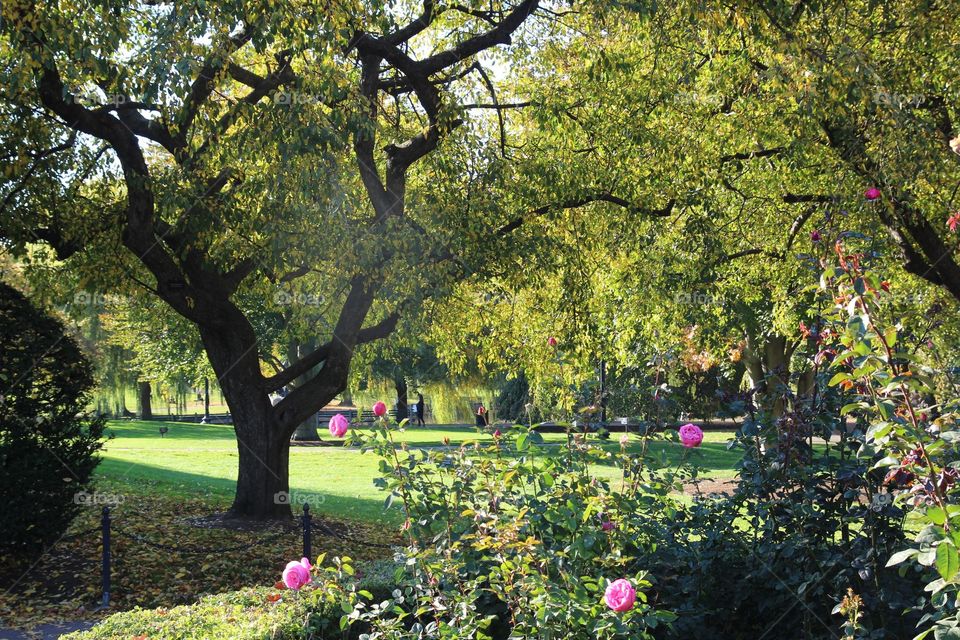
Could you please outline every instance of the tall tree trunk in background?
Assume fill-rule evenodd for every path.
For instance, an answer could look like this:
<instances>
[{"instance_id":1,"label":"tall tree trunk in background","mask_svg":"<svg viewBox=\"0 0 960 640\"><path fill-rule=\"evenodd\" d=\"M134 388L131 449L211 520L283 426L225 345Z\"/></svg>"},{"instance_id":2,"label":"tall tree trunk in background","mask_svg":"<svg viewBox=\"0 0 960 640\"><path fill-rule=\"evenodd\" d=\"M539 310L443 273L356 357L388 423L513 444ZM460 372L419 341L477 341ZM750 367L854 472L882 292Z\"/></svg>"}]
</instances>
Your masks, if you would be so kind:
<instances>
[{"instance_id":1,"label":"tall tree trunk in background","mask_svg":"<svg viewBox=\"0 0 960 640\"><path fill-rule=\"evenodd\" d=\"M748 333L746 339L746 347L744 355L745 366L751 382L751 386L756 389L758 394L762 394L766 386L765 375L763 366L762 355L762 351L757 343L757 339Z\"/></svg>"},{"instance_id":2,"label":"tall tree trunk in background","mask_svg":"<svg viewBox=\"0 0 960 640\"><path fill-rule=\"evenodd\" d=\"M148 420L152 419L151 392L151 386L149 381L138 381L138 389L139 407L138 418L142 420Z\"/></svg>"},{"instance_id":3,"label":"tall tree trunk in background","mask_svg":"<svg viewBox=\"0 0 960 640\"><path fill-rule=\"evenodd\" d=\"M317 429L319 425L318 414L314 413L298 425L291 438L293 441L318 441L321 439L318 433ZM288 362L295 362L316 348L316 341L310 341L306 344L302 343L298 340L291 340L288 344ZM310 374L306 374L297 379L296 386L303 384L313 376Z\"/></svg>"},{"instance_id":4,"label":"tall tree trunk in background","mask_svg":"<svg viewBox=\"0 0 960 640\"><path fill-rule=\"evenodd\" d=\"M790 360L793 350L786 337L775 334L759 339L748 335L744 360L752 383L757 390L755 400L758 408L769 413L775 418L783 414L786 407L784 394L789 391L790 368Z\"/></svg>"},{"instance_id":5,"label":"tall tree trunk in background","mask_svg":"<svg viewBox=\"0 0 960 640\"><path fill-rule=\"evenodd\" d=\"M785 394L789 392L790 364L790 355L787 344L787 338L779 335L770 335L765 342L765 364L768 386L767 393L772 399L771 412L774 417L782 416L786 408Z\"/></svg>"},{"instance_id":6,"label":"tall tree trunk in background","mask_svg":"<svg viewBox=\"0 0 960 640\"><path fill-rule=\"evenodd\" d=\"M409 417L408 404L408 391L407 382L404 376L396 376L394 381L397 394L397 414L396 419L399 421Z\"/></svg>"},{"instance_id":7,"label":"tall tree trunk in background","mask_svg":"<svg viewBox=\"0 0 960 640\"><path fill-rule=\"evenodd\" d=\"M291 439L295 441L318 441L321 439L318 433L319 419L318 414L313 414L298 426Z\"/></svg>"},{"instance_id":8,"label":"tall tree trunk in background","mask_svg":"<svg viewBox=\"0 0 960 640\"><path fill-rule=\"evenodd\" d=\"M204 421L208 421L210 416L210 397L209 378L205 376L204 381L204 395L203 399L204 403Z\"/></svg>"},{"instance_id":9,"label":"tall tree trunk in background","mask_svg":"<svg viewBox=\"0 0 960 640\"><path fill-rule=\"evenodd\" d=\"M815 370L811 368L800 373L798 377L796 395L799 402L808 402L812 397L816 384Z\"/></svg>"}]
</instances>

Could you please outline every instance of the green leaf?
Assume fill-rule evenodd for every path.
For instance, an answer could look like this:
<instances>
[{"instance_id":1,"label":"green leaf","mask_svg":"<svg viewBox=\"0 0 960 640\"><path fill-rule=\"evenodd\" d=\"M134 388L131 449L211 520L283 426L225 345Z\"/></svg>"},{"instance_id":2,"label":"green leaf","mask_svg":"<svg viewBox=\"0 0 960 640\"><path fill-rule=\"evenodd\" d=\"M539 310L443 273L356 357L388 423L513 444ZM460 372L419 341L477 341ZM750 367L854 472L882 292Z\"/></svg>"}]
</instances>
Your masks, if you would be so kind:
<instances>
[{"instance_id":1,"label":"green leaf","mask_svg":"<svg viewBox=\"0 0 960 640\"><path fill-rule=\"evenodd\" d=\"M895 553L888 561L885 566L890 567L895 566L907 560L912 558L918 554L917 549L907 549Z\"/></svg>"},{"instance_id":2,"label":"green leaf","mask_svg":"<svg viewBox=\"0 0 960 640\"><path fill-rule=\"evenodd\" d=\"M844 372L839 372L833 376L828 383L828 386L832 387L844 381L851 379L851 374Z\"/></svg>"}]
</instances>

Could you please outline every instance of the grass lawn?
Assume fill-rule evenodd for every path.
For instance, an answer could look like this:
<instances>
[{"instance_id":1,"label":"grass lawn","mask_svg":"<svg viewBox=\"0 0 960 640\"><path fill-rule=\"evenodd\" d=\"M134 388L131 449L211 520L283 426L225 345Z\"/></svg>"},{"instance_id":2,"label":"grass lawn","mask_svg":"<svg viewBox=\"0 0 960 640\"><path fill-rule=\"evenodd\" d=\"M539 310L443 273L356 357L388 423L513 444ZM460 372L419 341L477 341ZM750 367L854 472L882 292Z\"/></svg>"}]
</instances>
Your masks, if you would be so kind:
<instances>
[{"instance_id":1,"label":"grass lawn","mask_svg":"<svg viewBox=\"0 0 960 640\"><path fill-rule=\"evenodd\" d=\"M237 446L232 426L169 422L111 421L109 430L113 437L106 445L97 474L99 490L126 493L157 492L171 497L204 495L207 499L227 507L232 499L237 471ZM290 461L291 493L294 499L309 499L313 512L368 522L395 522L400 519L397 509L383 510L384 495L372 485L378 473L378 460L375 454L348 447L296 447L291 448ZM709 431L700 449L694 452L711 478L723 479L733 477L739 453L727 450L726 443L733 433L727 431ZM395 439L413 446L440 446L447 437L452 445L468 441L490 442L493 438L470 427L413 428L397 433ZM683 449L678 443L656 442L651 449L666 464L676 464ZM597 476L612 478L619 476L619 470L612 466L596 467ZM548 444L563 444L567 436L562 433L548 433L543 435ZM615 435L603 447L619 448ZM639 441L632 435L631 449L639 450ZM168 426L168 432L161 438L158 428Z\"/></svg>"}]
</instances>

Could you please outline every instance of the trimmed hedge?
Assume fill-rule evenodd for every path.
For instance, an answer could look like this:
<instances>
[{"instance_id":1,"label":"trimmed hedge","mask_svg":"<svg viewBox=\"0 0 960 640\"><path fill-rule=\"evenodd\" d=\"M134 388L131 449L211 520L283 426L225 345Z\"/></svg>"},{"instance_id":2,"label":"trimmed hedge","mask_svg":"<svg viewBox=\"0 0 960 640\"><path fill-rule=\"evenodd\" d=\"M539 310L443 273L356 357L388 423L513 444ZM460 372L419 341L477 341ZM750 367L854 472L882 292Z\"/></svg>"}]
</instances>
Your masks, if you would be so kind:
<instances>
[{"instance_id":1,"label":"trimmed hedge","mask_svg":"<svg viewBox=\"0 0 960 640\"><path fill-rule=\"evenodd\" d=\"M256 587L203 597L197 603L172 608L138 609L115 614L105 619L89 630L62 636L62 640L128 640L139 637L168 640L298 640L328 637L343 637L339 629L339 621L343 613L337 605L317 610L308 592L302 593L265 587ZM359 588L372 592L376 600L385 597L390 593L396 564L387 560L368 563L359 568L362 573ZM267 597L281 595L279 600L272 602Z\"/></svg>"}]
</instances>

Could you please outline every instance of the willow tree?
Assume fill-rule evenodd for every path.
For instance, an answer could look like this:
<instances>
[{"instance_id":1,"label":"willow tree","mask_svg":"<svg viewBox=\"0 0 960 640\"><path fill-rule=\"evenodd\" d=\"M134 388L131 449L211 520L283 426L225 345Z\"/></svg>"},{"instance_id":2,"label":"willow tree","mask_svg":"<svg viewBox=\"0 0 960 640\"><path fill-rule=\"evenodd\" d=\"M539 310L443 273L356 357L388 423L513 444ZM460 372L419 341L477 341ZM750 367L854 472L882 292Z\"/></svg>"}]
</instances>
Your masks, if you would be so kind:
<instances>
[{"instance_id":1,"label":"willow tree","mask_svg":"<svg viewBox=\"0 0 960 640\"><path fill-rule=\"evenodd\" d=\"M652 212L628 208L610 217L601 204L543 210L550 225L537 241L545 249L531 269L506 274L496 282L479 281L462 286L464 301L488 293L493 301L462 306L478 312L445 319L442 339L452 352L485 353L506 368L525 368L534 377L569 385L573 378L557 378L543 335L557 334L587 376L593 359L625 363L644 360L643 343L677 343L692 325L719 356L737 345L755 380L791 381L791 356L801 337L798 326L809 300L801 293L817 268L813 241L832 242L841 231L862 233L900 269L893 284L919 301L931 298L929 282L957 297L956 240L947 222L957 209L956 188L960 175L956 80L958 11L956 3L929 5L866 1L835 4L768 2L735 4L690 2L613 4L564 40L536 48L532 64L548 81L517 87L516 101L525 105L507 119L508 153L528 156L523 185L580 183L582 190L608 188L608 201L651 202ZM881 199L867 200L863 194L868 187L880 187ZM518 233L543 233L543 227L527 227Z\"/></svg>"},{"instance_id":2,"label":"willow tree","mask_svg":"<svg viewBox=\"0 0 960 640\"><path fill-rule=\"evenodd\" d=\"M426 162L436 151L477 144L478 138L457 132L467 123L479 88L494 88L479 56L505 46L538 9L537 0L467 2L454 5L346 1L329 6L308 2L112 2L70 3L3 2L0 59L6 80L0 99L0 154L5 158L2 229L6 244L17 251L37 242L51 246L58 258L107 282L122 281L154 294L196 327L233 416L238 445L239 471L232 516L273 518L290 512L273 497L288 488L288 442L295 428L344 389L355 348L390 334L409 299L421 296L433 276L468 271L471 247L486 236L484 210L476 207L447 212L442 181L460 173L457 167ZM258 335L257 313L304 301L301 295L314 295L322 314L316 323L317 347L294 362L271 368L275 359ZM475 232L454 244L432 240L446 230L445 212ZM301 382L274 407L268 395L299 378ZM410 212L413 199L434 217Z\"/></svg>"}]
</instances>

